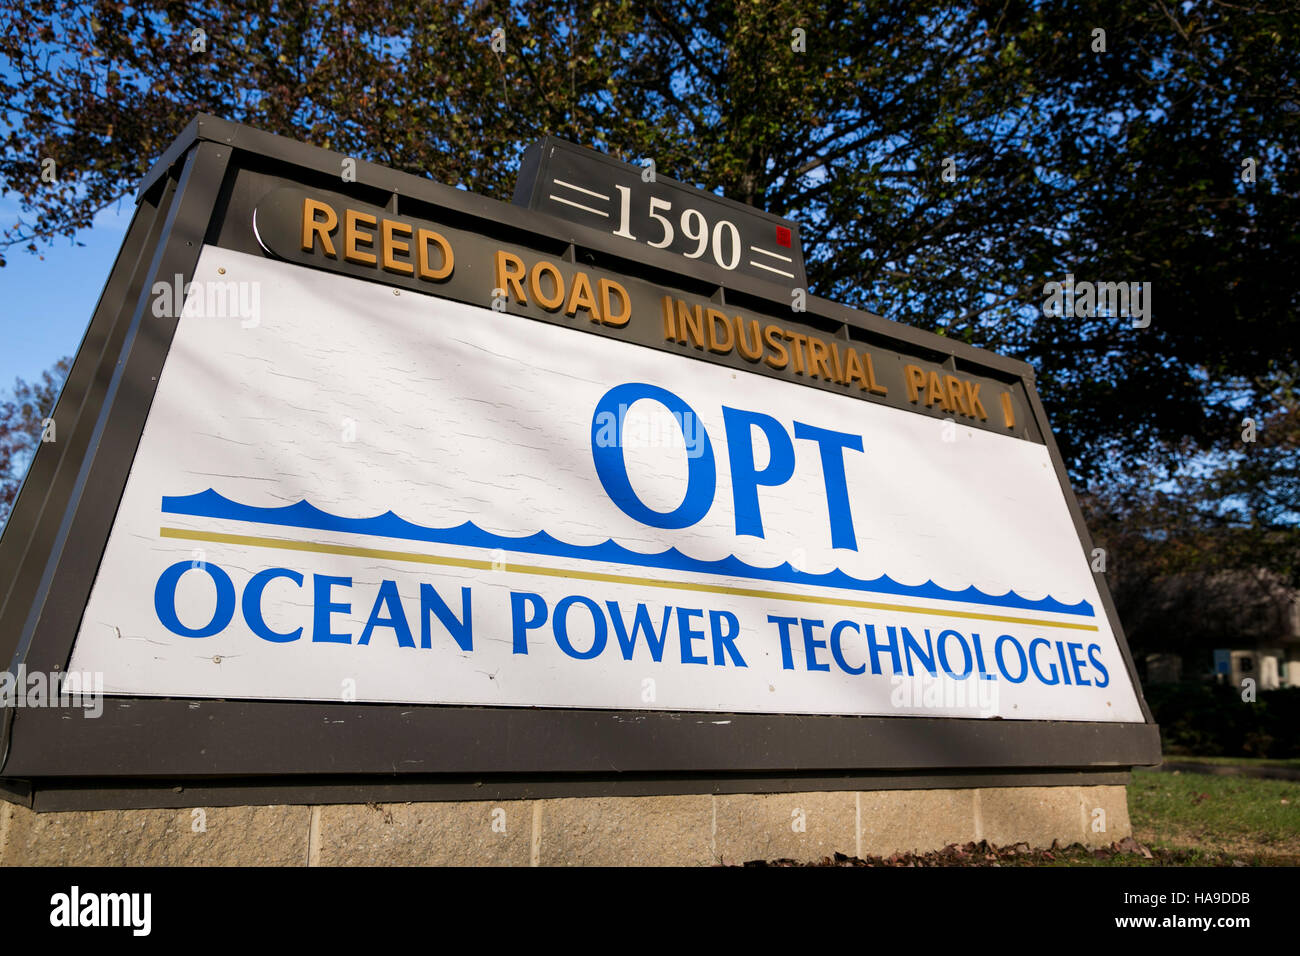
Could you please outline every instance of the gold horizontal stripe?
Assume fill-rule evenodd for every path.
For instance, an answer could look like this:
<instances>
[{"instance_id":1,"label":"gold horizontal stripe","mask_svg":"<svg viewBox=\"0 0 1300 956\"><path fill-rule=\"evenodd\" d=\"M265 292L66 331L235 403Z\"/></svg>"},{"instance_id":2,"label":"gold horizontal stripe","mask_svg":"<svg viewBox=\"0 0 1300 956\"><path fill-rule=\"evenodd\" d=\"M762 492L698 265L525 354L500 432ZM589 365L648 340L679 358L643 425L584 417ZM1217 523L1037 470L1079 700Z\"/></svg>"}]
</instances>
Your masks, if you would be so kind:
<instances>
[{"instance_id":1,"label":"gold horizontal stripe","mask_svg":"<svg viewBox=\"0 0 1300 956\"><path fill-rule=\"evenodd\" d=\"M1099 631L1096 625L1007 616L855 600L851 599L656 579L597 572L571 570L511 563L503 569L515 573L633 585L683 591L690 591L898 612L917 613L1068 629ZM491 571L494 563L488 561L334 544L213 532L193 531L163 527L159 530L162 537L288 550L390 560Z\"/></svg>"}]
</instances>

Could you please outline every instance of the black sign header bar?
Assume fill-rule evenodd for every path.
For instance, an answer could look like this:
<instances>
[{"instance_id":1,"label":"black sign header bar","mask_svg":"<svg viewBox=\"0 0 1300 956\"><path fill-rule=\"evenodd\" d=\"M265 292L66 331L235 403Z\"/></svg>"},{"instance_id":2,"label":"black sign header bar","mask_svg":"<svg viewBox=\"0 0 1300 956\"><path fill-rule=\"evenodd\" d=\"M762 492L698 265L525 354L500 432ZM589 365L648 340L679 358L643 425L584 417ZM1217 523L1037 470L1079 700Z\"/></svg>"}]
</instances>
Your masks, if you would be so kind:
<instances>
[{"instance_id":1,"label":"black sign header bar","mask_svg":"<svg viewBox=\"0 0 1300 956\"><path fill-rule=\"evenodd\" d=\"M695 262L795 289L808 288L798 224L744 204L738 203L550 136L526 150L514 198L514 203L621 239L680 255L685 272Z\"/></svg>"}]
</instances>

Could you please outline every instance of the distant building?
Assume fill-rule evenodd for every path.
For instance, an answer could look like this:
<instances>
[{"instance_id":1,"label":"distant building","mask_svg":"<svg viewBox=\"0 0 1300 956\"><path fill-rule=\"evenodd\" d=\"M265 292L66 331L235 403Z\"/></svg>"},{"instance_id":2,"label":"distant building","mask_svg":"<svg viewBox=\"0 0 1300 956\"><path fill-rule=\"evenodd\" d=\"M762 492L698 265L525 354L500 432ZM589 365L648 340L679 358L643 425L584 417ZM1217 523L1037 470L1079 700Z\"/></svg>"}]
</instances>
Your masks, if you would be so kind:
<instances>
[{"instance_id":1,"label":"distant building","mask_svg":"<svg viewBox=\"0 0 1300 956\"><path fill-rule=\"evenodd\" d=\"M1259 691L1300 686L1300 590L1287 586L1276 574L1262 569L1254 571L1227 571L1178 574L1159 579L1150 587L1141 606L1121 610L1130 642L1139 647L1166 649L1139 653L1136 661L1143 682L1150 684L1202 679L1240 686L1243 679L1254 678Z\"/></svg>"}]
</instances>

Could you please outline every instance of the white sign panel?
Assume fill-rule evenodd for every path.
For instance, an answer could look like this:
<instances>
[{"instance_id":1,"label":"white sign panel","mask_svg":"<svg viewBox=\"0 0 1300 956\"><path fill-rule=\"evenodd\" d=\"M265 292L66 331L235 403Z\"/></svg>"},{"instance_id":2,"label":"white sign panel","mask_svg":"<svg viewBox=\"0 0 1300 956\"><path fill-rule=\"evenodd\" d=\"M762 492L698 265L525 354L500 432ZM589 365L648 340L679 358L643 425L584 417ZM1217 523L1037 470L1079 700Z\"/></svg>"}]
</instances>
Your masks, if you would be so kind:
<instances>
[{"instance_id":1,"label":"white sign panel","mask_svg":"<svg viewBox=\"0 0 1300 956\"><path fill-rule=\"evenodd\" d=\"M107 692L139 695L737 712L1142 721L1141 713L1045 446L516 316L211 247L204 248L69 664L73 670L103 672Z\"/></svg>"}]
</instances>

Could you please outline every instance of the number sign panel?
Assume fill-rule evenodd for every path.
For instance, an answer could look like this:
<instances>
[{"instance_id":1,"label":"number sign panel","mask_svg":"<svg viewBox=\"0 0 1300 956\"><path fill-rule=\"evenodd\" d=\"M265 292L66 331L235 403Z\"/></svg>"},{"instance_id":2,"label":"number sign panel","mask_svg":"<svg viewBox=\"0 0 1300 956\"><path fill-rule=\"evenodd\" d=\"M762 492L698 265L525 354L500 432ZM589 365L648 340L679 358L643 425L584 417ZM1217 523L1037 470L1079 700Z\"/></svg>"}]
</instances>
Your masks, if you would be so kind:
<instances>
[{"instance_id":1,"label":"number sign panel","mask_svg":"<svg viewBox=\"0 0 1300 956\"><path fill-rule=\"evenodd\" d=\"M601 154L548 137L528 149L514 201L559 218L605 232L614 237L680 255L685 261L715 266L722 271L782 284L786 289L807 289L804 262L797 223L699 190Z\"/></svg>"}]
</instances>

